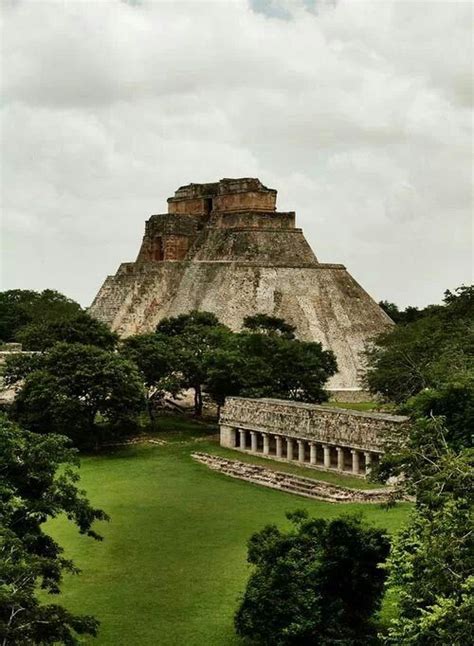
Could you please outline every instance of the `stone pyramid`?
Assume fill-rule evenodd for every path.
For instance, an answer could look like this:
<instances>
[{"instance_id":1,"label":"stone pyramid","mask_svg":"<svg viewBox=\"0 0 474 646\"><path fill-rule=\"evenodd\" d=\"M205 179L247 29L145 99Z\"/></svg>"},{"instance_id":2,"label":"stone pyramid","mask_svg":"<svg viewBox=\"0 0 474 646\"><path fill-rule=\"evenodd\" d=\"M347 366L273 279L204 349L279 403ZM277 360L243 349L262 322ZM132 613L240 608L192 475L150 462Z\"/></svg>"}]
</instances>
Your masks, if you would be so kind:
<instances>
[{"instance_id":1,"label":"stone pyramid","mask_svg":"<svg viewBox=\"0 0 474 646\"><path fill-rule=\"evenodd\" d=\"M90 313L123 336L152 331L161 319L196 309L214 312L220 320L234 330L240 330L245 316L260 312L281 317L296 327L298 338L320 342L336 354L339 370L328 385L332 391L341 391L339 398L350 400L360 391L361 353L365 342L393 323L341 264L319 263L301 230L295 227L295 212L276 212L276 190L267 188L256 178L240 178L205 184L191 184L181 187L168 200L168 212L151 216L145 226L145 234L136 261L121 264L115 275L106 278L90 309Z\"/></svg>"}]
</instances>

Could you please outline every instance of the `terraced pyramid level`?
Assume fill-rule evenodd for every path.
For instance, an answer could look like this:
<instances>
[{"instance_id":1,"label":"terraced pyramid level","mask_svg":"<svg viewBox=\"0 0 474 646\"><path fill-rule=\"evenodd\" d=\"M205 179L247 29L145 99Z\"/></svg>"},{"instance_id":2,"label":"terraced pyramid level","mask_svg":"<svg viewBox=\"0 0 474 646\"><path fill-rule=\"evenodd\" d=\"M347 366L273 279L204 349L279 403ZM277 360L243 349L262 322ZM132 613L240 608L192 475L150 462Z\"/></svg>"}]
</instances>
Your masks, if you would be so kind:
<instances>
[{"instance_id":1,"label":"terraced pyramid level","mask_svg":"<svg viewBox=\"0 0 474 646\"><path fill-rule=\"evenodd\" d=\"M146 223L143 241L135 262L121 264L115 275L107 277L90 309L90 313L123 336L152 331L161 319L196 309L214 312L223 323L237 331L241 328L244 317L256 313L264 313L284 318L296 327L298 338L319 342L336 353L339 369L328 386L347 400L360 390L361 352L366 341L393 323L341 264L319 263L300 228L295 228L295 212L276 212L276 190L265 187L257 178L222 179L211 184L189 184L178 189L168 201L168 212L151 216Z\"/></svg>"}]
</instances>

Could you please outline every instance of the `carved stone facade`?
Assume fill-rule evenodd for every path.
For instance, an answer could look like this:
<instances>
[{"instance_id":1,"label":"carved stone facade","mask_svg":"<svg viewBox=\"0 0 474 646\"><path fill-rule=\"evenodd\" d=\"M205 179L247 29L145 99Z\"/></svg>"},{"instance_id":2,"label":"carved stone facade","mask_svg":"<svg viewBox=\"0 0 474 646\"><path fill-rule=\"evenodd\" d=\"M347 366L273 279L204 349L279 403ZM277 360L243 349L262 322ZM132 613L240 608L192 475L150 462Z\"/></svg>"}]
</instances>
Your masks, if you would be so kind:
<instances>
[{"instance_id":1,"label":"carved stone facade","mask_svg":"<svg viewBox=\"0 0 474 646\"><path fill-rule=\"evenodd\" d=\"M330 390L352 393L360 392L359 376L362 366L361 352L367 341L391 325L391 321L341 264L320 263L304 236L303 231L295 226L295 212L276 212L276 190L268 188L255 178L223 179L218 182L181 186L168 201L168 212L151 216L146 223L142 244L135 262L121 264L115 275L106 278L90 309L90 313L107 324L121 336L153 331L162 318L188 312L193 309L210 311L233 330L240 330L244 317L261 312L283 318L295 327L299 339L318 342L335 353L339 372L330 379Z\"/></svg>"},{"instance_id":2,"label":"carved stone facade","mask_svg":"<svg viewBox=\"0 0 474 646\"><path fill-rule=\"evenodd\" d=\"M355 475L365 475L383 452L392 435L409 422L407 417L379 413L363 412L324 406L272 399L257 399L230 397L221 411L220 422L220 437L221 445L282 460L295 460L308 466L350 472Z\"/></svg>"}]
</instances>

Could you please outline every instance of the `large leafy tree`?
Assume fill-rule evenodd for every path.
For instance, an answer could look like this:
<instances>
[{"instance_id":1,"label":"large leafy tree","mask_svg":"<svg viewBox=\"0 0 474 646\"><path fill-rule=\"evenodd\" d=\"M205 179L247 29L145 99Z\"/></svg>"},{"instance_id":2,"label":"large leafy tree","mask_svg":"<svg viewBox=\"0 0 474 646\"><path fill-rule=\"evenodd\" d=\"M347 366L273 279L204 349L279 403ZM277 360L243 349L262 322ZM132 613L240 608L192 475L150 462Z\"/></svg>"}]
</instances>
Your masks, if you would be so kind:
<instances>
[{"instance_id":1,"label":"large leafy tree","mask_svg":"<svg viewBox=\"0 0 474 646\"><path fill-rule=\"evenodd\" d=\"M436 388L450 381L459 379L461 375L473 374L474 368L474 287L463 286L453 292L447 291L444 298L444 306L434 306L427 309L422 317L404 325L399 325L379 336L366 352L368 367L365 379L367 387L375 394L380 394L389 400L399 403L427 388Z\"/></svg>"},{"instance_id":2,"label":"large leafy tree","mask_svg":"<svg viewBox=\"0 0 474 646\"><path fill-rule=\"evenodd\" d=\"M472 375L460 375L458 379L453 379L445 384L441 384L438 389L430 388L425 389L400 406L400 411L416 418L429 418L435 416L443 419L445 440L449 446L456 450L466 449L474 446L474 374Z\"/></svg>"},{"instance_id":3,"label":"large leafy tree","mask_svg":"<svg viewBox=\"0 0 474 646\"><path fill-rule=\"evenodd\" d=\"M74 343L80 343L86 345L92 345L106 349L113 349L117 343L119 337L103 323L93 318L85 312L79 312L73 316L56 320L42 320L30 323L21 329L16 336L16 340L22 343L23 349L35 351L44 351L59 342Z\"/></svg>"},{"instance_id":4,"label":"large leafy tree","mask_svg":"<svg viewBox=\"0 0 474 646\"><path fill-rule=\"evenodd\" d=\"M30 290L19 290L0 291L0 340L4 342L16 341L18 333L23 327L32 322L63 320L77 315L81 310L80 305L55 290L45 290L41 292Z\"/></svg>"},{"instance_id":5,"label":"large leafy tree","mask_svg":"<svg viewBox=\"0 0 474 646\"><path fill-rule=\"evenodd\" d=\"M124 357L137 365L143 380L146 390L147 408L151 421L154 421L154 411L156 402L162 398L166 392L177 394L180 389L180 380L174 371L174 347L167 335L156 333L131 336L122 341L120 348L120 352Z\"/></svg>"},{"instance_id":6,"label":"large leafy tree","mask_svg":"<svg viewBox=\"0 0 474 646\"><path fill-rule=\"evenodd\" d=\"M36 368L27 374L15 400L14 415L26 427L38 432L59 432L73 438L80 445L98 444L100 440L100 430L97 423L99 417L112 425L122 422L130 422L142 408L144 400L142 379L135 365L118 354L93 346L59 343L42 355L38 366L38 356L33 358Z\"/></svg>"},{"instance_id":7,"label":"large leafy tree","mask_svg":"<svg viewBox=\"0 0 474 646\"><path fill-rule=\"evenodd\" d=\"M240 351L252 367L248 372L247 380L242 389L242 393L249 396L282 398L308 402L320 402L328 399L324 387L329 377L337 372L337 363L332 351L324 350L319 342L305 342L273 334L242 333L239 338Z\"/></svg>"},{"instance_id":8,"label":"large leafy tree","mask_svg":"<svg viewBox=\"0 0 474 646\"><path fill-rule=\"evenodd\" d=\"M159 335L168 337L172 352L175 371L180 377L180 381L183 388L191 388L194 392L194 409L197 416L202 415L203 401L203 389L208 376L208 367L209 356L218 349L224 347L231 332L227 327L220 323L216 316L209 312L191 311L191 313L163 319L158 325L156 330Z\"/></svg>"},{"instance_id":9,"label":"large leafy tree","mask_svg":"<svg viewBox=\"0 0 474 646\"><path fill-rule=\"evenodd\" d=\"M84 493L78 489L78 459L76 451L70 448L68 438L56 435L40 435L23 430L0 415L0 642L5 646L43 645L60 643L72 646L79 643L78 635L97 635L98 621L92 617L75 615L60 605L43 602L38 595L39 588L51 594L59 593L63 572L79 573L72 562L64 557L62 548L45 530L45 523L51 518L63 514L78 527L80 533L101 539L92 528L93 522L108 518L104 512L91 506Z\"/></svg>"},{"instance_id":10,"label":"large leafy tree","mask_svg":"<svg viewBox=\"0 0 474 646\"><path fill-rule=\"evenodd\" d=\"M253 642L265 646L303 646L343 644L347 646L369 642L376 637L371 618L380 605L386 573L378 566L388 557L389 540L381 530L364 527L359 518L349 517L329 521L321 519L308 519L304 511L287 515L293 522L293 529L285 533L272 525L253 535L248 543L248 561L255 566L235 618L236 631Z\"/></svg>"},{"instance_id":11,"label":"large leafy tree","mask_svg":"<svg viewBox=\"0 0 474 646\"><path fill-rule=\"evenodd\" d=\"M163 320L157 327L157 335L169 337L171 346L175 373L181 375L181 383L184 388L193 388L195 393L195 412L199 415L202 410L202 392L206 391L220 407L228 395L287 398L301 401L316 402L324 401L327 397L324 386L328 378L336 372L337 364L333 353L322 349L321 344L300 341L294 338L294 328L281 319L264 315L245 318L246 330L237 335L220 323L213 313L195 311L188 314Z\"/></svg>"},{"instance_id":12,"label":"large leafy tree","mask_svg":"<svg viewBox=\"0 0 474 646\"><path fill-rule=\"evenodd\" d=\"M205 365L206 373L205 390L216 403L218 407L218 413L227 396L240 395L249 384L265 373L264 367L258 359L247 357L242 353L237 341L236 335L232 335L223 346L218 348L207 356Z\"/></svg>"},{"instance_id":13,"label":"large leafy tree","mask_svg":"<svg viewBox=\"0 0 474 646\"><path fill-rule=\"evenodd\" d=\"M399 598L398 615L391 625L384 642L391 645L426 646L433 644L451 644L460 645L472 642L474 619L474 534L473 530L474 490L474 454L472 449L455 450L448 444L442 418L421 418L414 423L408 438L403 438L396 449L387 455L381 467L385 476L403 474L401 490L414 496L416 500L415 508L408 524L396 539L388 563L389 585Z\"/></svg>"}]
</instances>

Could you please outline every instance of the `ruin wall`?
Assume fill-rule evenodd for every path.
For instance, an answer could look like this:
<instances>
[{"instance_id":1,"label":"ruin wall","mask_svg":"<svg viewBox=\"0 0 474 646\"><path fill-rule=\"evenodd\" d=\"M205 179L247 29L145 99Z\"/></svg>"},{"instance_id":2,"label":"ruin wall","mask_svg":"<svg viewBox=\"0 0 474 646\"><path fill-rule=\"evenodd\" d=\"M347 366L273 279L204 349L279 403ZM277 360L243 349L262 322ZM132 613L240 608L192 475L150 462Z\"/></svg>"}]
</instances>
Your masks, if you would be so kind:
<instances>
[{"instance_id":1,"label":"ruin wall","mask_svg":"<svg viewBox=\"0 0 474 646\"><path fill-rule=\"evenodd\" d=\"M224 426L271 433L355 449L383 452L390 441L400 430L400 426L408 424L408 417L380 413L362 412L325 406L265 398L259 399L228 397L220 415L220 424Z\"/></svg>"}]
</instances>

